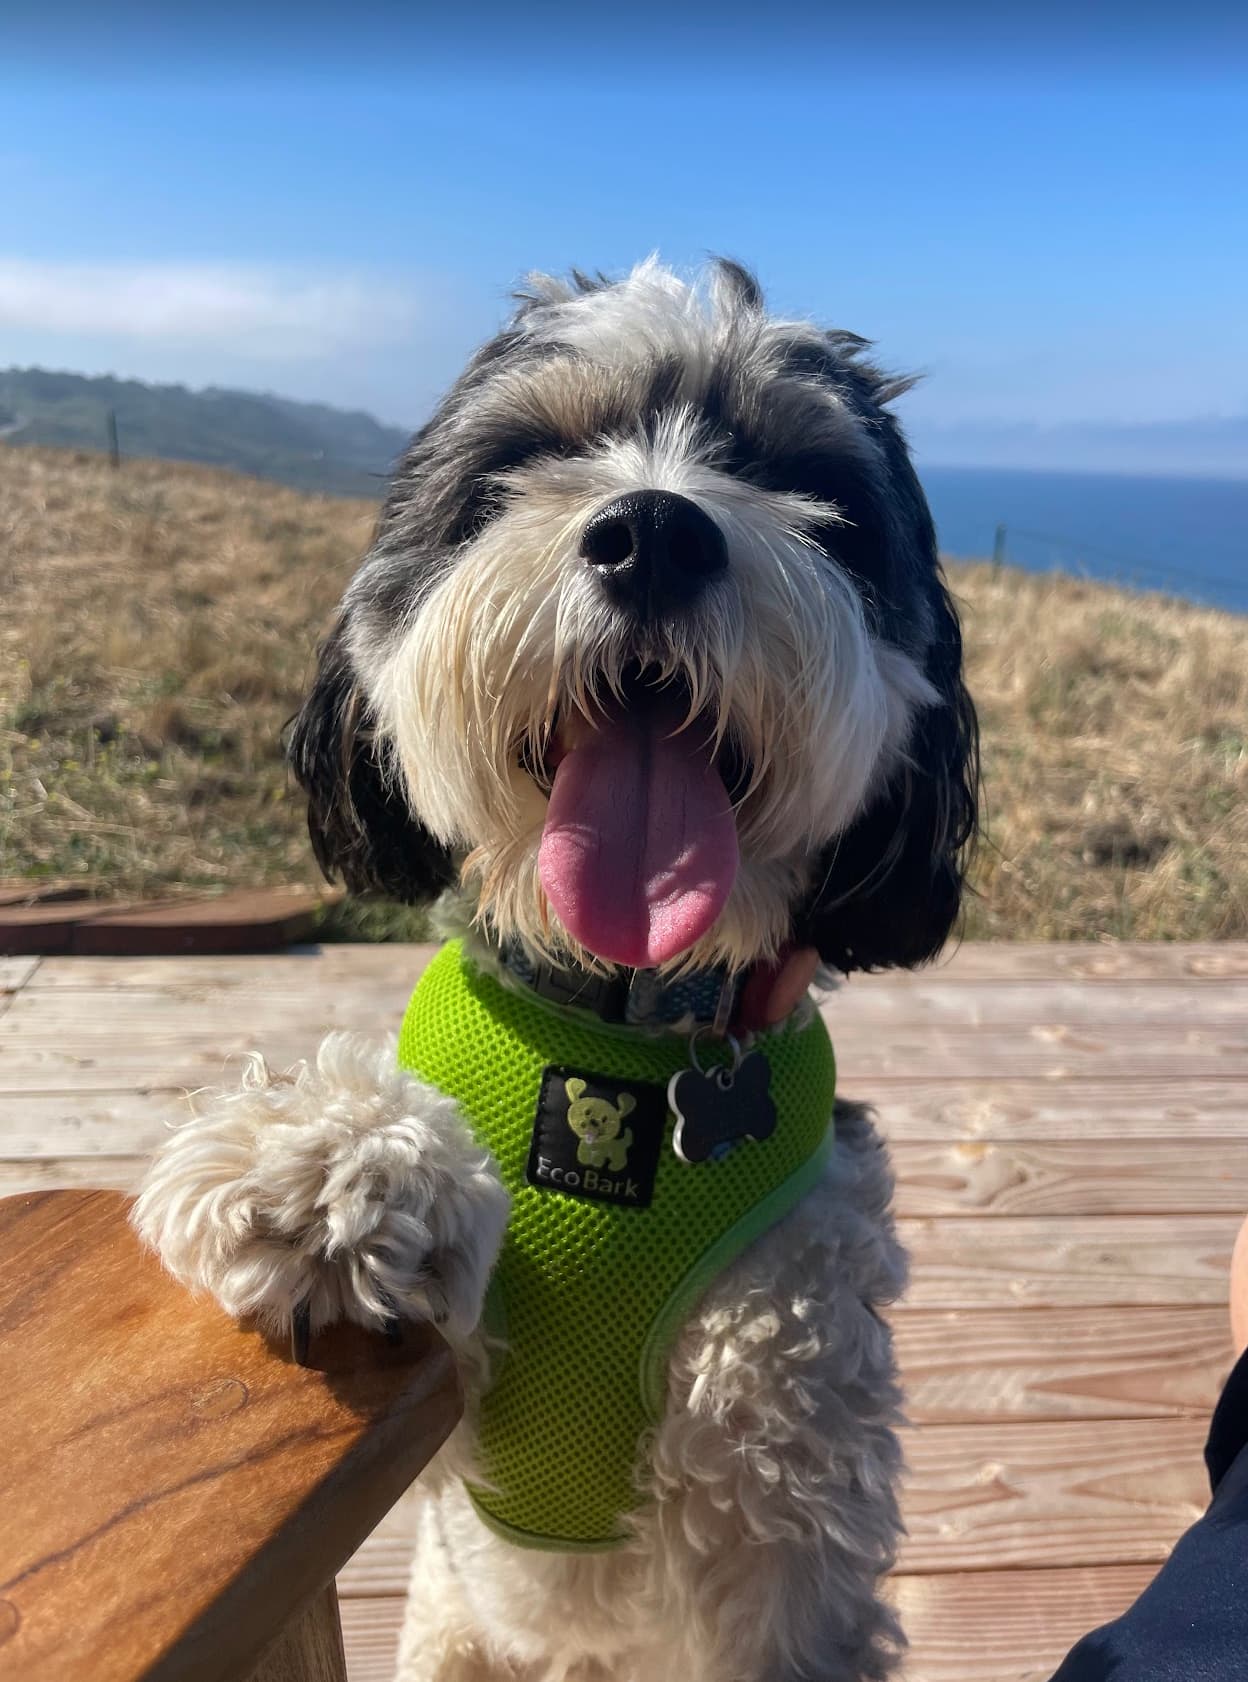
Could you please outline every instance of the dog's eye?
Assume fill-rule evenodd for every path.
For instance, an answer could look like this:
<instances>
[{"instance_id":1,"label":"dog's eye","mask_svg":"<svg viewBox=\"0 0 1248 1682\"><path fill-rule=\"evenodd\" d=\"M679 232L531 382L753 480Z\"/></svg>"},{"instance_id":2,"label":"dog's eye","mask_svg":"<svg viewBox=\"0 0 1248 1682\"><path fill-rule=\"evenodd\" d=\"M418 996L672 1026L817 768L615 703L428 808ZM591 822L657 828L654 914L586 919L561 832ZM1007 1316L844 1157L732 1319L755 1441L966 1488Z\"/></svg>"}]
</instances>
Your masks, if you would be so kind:
<instances>
[{"instance_id":1,"label":"dog's eye","mask_svg":"<svg viewBox=\"0 0 1248 1682\"><path fill-rule=\"evenodd\" d=\"M451 542L456 545L470 543L499 515L506 503L506 492L490 478L476 480L462 502L459 514L448 533Z\"/></svg>"},{"instance_id":2,"label":"dog's eye","mask_svg":"<svg viewBox=\"0 0 1248 1682\"><path fill-rule=\"evenodd\" d=\"M887 567L887 538L885 525L868 489L840 462L821 455L795 453L782 457L759 457L734 468L738 478L772 492L793 493L835 505L844 517L838 522L819 523L809 528L809 535L822 551L864 585L880 585Z\"/></svg>"},{"instance_id":3,"label":"dog's eye","mask_svg":"<svg viewBox=\"0 0 1248 1682\"><path fill-rule=\"evenodd\" d=\"M832 504L841 511L846 521L857 524L865 502L860 490L849 475L821 458L795 456L782 460L764 458L743 462L736 470L736 476L748 483L772 492L794 494ZM821 545L838 526L830 524L813 528Z\"/></svg>"},{"instance_id":4,"label":"dog's eye","mask_svg":"<svg viewBox=\"0 0 1248 1682\"><path fill-rule=\"evenodd\" d=\"M478 457L475 471L463 493L458 515L448 531L449 540L456 544L470 543L504 511L510 499L505 477L510 470L549 458L564 457L574 452L574 444L547 431L535 429L522 437L517 437L487 453L483 451Z\"/></svg>"}]
</instances>

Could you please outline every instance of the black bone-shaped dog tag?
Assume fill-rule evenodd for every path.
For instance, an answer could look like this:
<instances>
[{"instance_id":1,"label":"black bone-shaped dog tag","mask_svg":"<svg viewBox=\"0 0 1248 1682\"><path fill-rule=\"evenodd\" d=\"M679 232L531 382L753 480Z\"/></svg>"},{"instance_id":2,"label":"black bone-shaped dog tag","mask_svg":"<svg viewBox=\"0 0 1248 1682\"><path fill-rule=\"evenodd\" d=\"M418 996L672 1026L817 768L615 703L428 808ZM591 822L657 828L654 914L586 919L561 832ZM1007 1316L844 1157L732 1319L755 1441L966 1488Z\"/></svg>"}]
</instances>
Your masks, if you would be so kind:
<instances>
[{"instance_id":1,"label":"black bone-shaped dog tag","mask_svg":"<svg viewBox=\"0 0 1248 1682\"><path fill-rule=\"evenodd\" d=\"M676 1118L672 1147L683 1162L694 1164L725 1155L731 1147L747 1137L759 1143L769 1138L776 1128L776 1110L770 1094L770 1068L762 1052L750 1052L734 1068L720 1067L704 1070L696 1066L679 1070L668 1082L668 1104Z\"/></svg>"}]
</instances>

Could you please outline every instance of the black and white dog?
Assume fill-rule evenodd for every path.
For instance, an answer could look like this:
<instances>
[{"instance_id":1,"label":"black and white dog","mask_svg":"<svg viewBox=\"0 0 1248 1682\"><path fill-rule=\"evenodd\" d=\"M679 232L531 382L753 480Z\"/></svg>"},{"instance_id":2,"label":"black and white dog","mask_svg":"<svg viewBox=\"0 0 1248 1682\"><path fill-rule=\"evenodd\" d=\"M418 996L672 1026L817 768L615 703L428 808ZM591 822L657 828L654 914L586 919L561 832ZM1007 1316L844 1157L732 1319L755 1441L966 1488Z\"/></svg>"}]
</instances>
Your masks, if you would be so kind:
<instances>
[{"instance_id":1,"label":"black and white dog","mask_svg":"<svg viewBox=\"0 0 1248 1682\"><path fill-rule=\"evenodd\" d=\"M539 973L609 988L621 975L686 1002L650 1031L686 1030L701 1019L680 986L713 975L759 1028L810 1014L804 992L818 962L835 972L915 965L936 955L955 921L976 817L976 725L963 683L960 631L938 564L932 522L889 402L906 387L873 367L857 337L767 315L753 277L728 261L691 286L652 259L620 281L534 279L508 326L478 353L401 461L368 554L348 589L290 743L320 862L354 889L444 905L481 965L521 989ZM453 1338L470 1384L468 1419L421 1489L420 1545L400 1667L403 1682L578 1678L586 1682L862 1682L890 1671L900 1638L878 1589L895 1551L898 1393L882 1306L900 1291L905 1269L889 1220L888 1165L865 1116L841 1114L828 1170L788 1215L719 1273L671 1341L662 1416L645 1440L625 1544L596 1554L518 1548L481 1523L460 1476L473 1462L473 1387L490 1383L481 1304L507 1223L508 1194L453 1099L395 1068L393 1048L331 1035L310 1065L276 1076L257 1057L241 1089L174 1134L150 1170L135 1220L178 1277L281 1329L303 1303L314 1321L434 1315Z\"/></svg>"}]
</instances>

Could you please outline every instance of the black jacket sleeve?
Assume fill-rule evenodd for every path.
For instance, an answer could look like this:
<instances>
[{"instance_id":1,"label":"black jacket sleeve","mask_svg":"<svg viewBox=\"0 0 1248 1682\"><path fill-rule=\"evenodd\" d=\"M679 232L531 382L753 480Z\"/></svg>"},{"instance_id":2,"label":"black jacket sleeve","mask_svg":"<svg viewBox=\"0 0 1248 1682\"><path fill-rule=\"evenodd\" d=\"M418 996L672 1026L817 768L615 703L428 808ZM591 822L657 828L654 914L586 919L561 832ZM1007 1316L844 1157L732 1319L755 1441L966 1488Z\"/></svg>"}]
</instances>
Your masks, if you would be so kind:
<instances>
[{"instance_id":1,"label":"black jacket sleeve","mask_svg":"<svg viewBox=\"0 0 1248 1682\"><path fill-rule=\"evenodd\" d=\"M1153 1582L1121 1618L1084 1637L1067 1657L1051 1682L1244 1682L1248 1677L1248 1357L1245 1353L1231 1374L1215 1411L1205 1455L1214 1495L1206 1514L1185 1534Z\"/></svg>"}]
</instances>

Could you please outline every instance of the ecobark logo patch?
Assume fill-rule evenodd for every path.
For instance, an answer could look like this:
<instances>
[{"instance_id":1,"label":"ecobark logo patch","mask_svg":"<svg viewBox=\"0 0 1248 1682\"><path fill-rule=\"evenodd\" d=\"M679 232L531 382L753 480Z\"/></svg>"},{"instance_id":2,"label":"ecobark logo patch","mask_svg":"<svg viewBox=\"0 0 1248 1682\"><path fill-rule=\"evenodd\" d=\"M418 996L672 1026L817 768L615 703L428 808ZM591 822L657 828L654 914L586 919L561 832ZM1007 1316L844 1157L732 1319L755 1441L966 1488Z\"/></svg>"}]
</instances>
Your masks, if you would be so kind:
<instances>
[{"instance_id":1,"label":"ecobark logo patch","mask_svg":"<svg viewBox=\"0 0 1248 1682\"><path fill-rule=\"evenodd\" d=\"M650 1205L667 1116L666 1094L662 1087L625 1081L567 1067L548 1067L543 1074L526 1174L527 1182L536 1188L590 1200L640 1208Z\"/></svg>"}]
</instances>

